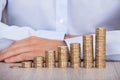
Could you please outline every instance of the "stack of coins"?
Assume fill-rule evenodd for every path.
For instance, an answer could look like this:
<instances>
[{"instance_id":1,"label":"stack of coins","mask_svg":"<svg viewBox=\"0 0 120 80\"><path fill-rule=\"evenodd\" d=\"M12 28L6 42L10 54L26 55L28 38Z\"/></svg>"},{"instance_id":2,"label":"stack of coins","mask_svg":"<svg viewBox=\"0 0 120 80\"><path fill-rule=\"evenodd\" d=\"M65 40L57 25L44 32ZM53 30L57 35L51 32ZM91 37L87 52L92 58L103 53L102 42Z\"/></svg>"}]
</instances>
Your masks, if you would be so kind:
<instances>
[{"instance_id":1,"label":"stack of coins","mask_svg":"<svg viewBox=\"0 0 120 80\"><path fill-rule=\"evenodd\" d=\"M61 68L67 68L68 66L68 47L66 46L62 46L58 47L58 67Z\"/></svg>"},{"instance_id":2,"label":"stack of coins","mask_svg":"<svg viewBox=\"0 0 120 80\"><path fill-rule=\"evenodd\" d=\"M80 68L81 64L81 60L80 55L81 52L80 45L79 43L71 43L70 46L70 54L71 52L70 56L71 66L73 68Z\"/></svg>"},{"instance_id":3,"label":"stack of coins","mask_svg":"<svg viewBox=\"0 0 120 80\"><path fill-rule=\"evenodd\" d=\"M35 57L34 60L34 68L40 68L44 67L44 57L38 56L39 57Z\"/></svg>"},{"instance_id":4,"label":"stack of coins","mask_svg":"<svg viewBox=\"0 0 120 80\"><path fill-rule=\"evenodd\" d=\"M93 55L93 36L91 35L87 35L83 36L83 67L86 68L91 68L95 65L94 64L93 58L94 60Z\"/></svg>"},{"instance_id":5,"label":"stack of coins","mask_svg":"<svg viewBox=\"0 0 120 80\"><path fill-rule=\"evenodd\" d=\"M22 68L32 68L32 62L30 61L24 61L26 62L22 62Z\"/></svg>"},{"instance_id":6,"label":"stack of coins","mask_svg":"<svg viewBox=\"0 0 120 80\"><path fill-rule=\"evenodd\" d=\"M54 68L55 66L55 51L53 50L49 50L45 52L45 58L46 62L45 66L48 68Z\"/></svg>"},{"instance_id":7,"label":"stack of coins","mask_svg":"<svg viewBox=\"0 0 120 80\"><path fill-rule=\"evenodd\" d=\"M98 68L105 68L106 66L106 29L104 28L97 28L96 31L96 60L95 67Z\"/></svg>"}]
</instances>

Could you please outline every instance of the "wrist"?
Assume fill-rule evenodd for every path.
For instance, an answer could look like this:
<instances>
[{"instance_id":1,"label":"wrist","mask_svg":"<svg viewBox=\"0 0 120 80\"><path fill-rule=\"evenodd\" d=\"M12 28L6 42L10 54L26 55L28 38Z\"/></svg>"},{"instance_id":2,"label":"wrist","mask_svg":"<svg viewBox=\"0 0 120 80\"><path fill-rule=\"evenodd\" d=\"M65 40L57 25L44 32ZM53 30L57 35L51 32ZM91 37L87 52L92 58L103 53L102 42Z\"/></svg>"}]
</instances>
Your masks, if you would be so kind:
<instances>
[{"instance_id":1,"label":"wrist","mask_svg":"<svg viewBox=\"0 0 120 80\"><path fill-rule=\"evenodd\" d=\"M65 35L65 39L67 39L76 37L78 36L72 35Z\"/></svg>"}]
</instances>

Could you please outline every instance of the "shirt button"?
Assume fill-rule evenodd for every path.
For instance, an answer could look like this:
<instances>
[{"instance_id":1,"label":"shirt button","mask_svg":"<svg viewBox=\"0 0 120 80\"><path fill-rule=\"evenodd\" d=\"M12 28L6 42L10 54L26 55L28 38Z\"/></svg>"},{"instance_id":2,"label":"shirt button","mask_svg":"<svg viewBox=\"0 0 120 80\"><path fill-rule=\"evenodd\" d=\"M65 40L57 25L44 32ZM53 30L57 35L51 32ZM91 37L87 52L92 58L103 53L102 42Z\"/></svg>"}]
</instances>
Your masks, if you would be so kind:
<instances>
[{"instance_id":1,"label":"shirt button","mask_svg":"<svg viewBox=\"0 0 120 80\"><path fill-rule=\"evenodd\" d=\"M65 22L63 21L65 20L61 19L59 21L61 24Z\"/></svg>"}]
</instances>

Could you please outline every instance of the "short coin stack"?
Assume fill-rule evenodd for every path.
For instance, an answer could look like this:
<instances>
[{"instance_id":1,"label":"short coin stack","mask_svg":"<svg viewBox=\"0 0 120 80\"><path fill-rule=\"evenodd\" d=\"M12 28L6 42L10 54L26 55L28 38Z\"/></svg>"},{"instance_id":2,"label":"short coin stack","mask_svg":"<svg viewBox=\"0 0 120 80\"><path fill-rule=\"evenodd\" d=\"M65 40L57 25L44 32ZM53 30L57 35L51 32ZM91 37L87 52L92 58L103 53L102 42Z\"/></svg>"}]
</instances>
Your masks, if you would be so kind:
<instances>
[{"instance_id":1,"label":"short coin stack","mask_svg":"<svg viewBox=\"0 0 120 80\"><path fill-rule=\"evenodd\" d=\"M32 68L32 62L30 61L26 61L22 62L22 68Z\"/></svg>"},{"instance_id":2,"label":"short coin stack","mask_svg":"<svg viewBox=\"0 0 120 80\"><path fill-rule=\"evenodd\" d=\"M70 53L71 66L73 68L80 68L81 64L80 52L81 52L80 48L80 44L78 43L71 43L70 46L70 51L71 55Z\"/></svg>"},{"instance_id":3,"label":"short coin stack","mask_svg":"<svg viewBox=\"0 0 120 80\"><path fill-rule=\"evenodd\" d=\"M68 66L68 50L67 46L62 46L58 47L58 67L61 68L67 68Z\"/></svg>"},{"instance_id":4,"label":"short coin stack","mask_svg":"<svg viewBox=\"0 0 120 80\"><path fill-rule=\"evenodd\" d=\"M34 68L43 68L44 66L44 57L40 56L36 57L34 59Z\"/></svg>"},{"instance_id":5,"label":"short coin stack","mask_svg":"<svg viewBox=\"0 0 120 80\"><path fill-rule=\"evenodd\" d=\"M96 58L95 67L98 68L105 68L106 66L106 29L104 28L97 28L96 31Z\"/></svg>"},{"instance_id":6,"label":"short coin stack","mask_svg":"<svg viewBox=\"0 0 120 80\"><path fill-rule=\"evenodd\" d=\"M83 67L86 68L91 68L95 65L94 64L93 58L94 60L93 55L93 36L91 35L87 35L83 36Z\"/></svg>"},{"instance_id":7,"label":"short coin stack","mask_svg":"<svg viewBox=\"0 0 120 80\"><path fill-rule=\"evenodd\" d=\"M55 66L55 51L53 50L49 50L45 52L45 61L46 59L45 67L50 68L54 68Z\"/></svg>"}]
</instances>

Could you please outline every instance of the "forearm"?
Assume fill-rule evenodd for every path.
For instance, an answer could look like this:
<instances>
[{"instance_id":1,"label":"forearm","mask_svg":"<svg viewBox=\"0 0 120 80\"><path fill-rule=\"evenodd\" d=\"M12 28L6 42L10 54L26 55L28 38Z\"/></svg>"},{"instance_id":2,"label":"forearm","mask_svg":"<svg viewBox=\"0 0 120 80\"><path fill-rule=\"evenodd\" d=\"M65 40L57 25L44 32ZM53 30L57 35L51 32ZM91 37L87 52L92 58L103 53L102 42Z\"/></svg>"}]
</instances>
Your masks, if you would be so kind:
<instances>
[{"instance_id":1,"label":"forearm","mask_svg":"<svg viewBox=\"0 0 120 80\"><path fill-rule=\"evenodd\" d=\"M120 43L119 34L120 36L120 31L119 30L117 31L107 31L106 37L107 35L106 40L106 45L107 51L106 49L107 60L120 60L120 51L119 47ZM70 51L70 43L80 43L81 44L81 48L82 48L81 50L83 50L83 49L82 45L83 45L82 36L78 36L80 37L68 38L70 39L65 39L65 41ZM93 43L94 47L94 54L95 52L95 34L93 34L94 38L93 41L94 39L94 45ZM80 51L82 52L84 51ZM80 53L82 54L84 53ZM117 55L117 59L116 57ZM119 59L118 57L119 55Z\"/></svg>"}]
</instances>

